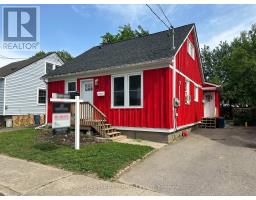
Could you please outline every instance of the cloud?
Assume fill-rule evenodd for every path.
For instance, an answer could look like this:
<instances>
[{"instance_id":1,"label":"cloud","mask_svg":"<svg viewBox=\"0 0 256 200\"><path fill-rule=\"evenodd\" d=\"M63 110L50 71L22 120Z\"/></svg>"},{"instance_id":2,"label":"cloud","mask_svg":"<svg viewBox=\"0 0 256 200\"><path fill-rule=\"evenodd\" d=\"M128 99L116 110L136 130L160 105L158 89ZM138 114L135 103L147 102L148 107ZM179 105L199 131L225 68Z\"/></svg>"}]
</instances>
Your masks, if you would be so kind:
<instances>
[{"instance_id":1,"label":"cloud","mask_svg":"<svg viewBox=\"0 0 256 200\"><path fill-rule=\"evenodd\" d=\"M84 5L72 5L71 8L74 12L85 18L89 18L91 15L90 16L90 11L88 10L88 6Z\"/></svg>"},{"instance_id":2,"label":"cloud","mask_svg":"<svg viewBox=\"0 0 256 200\"><path fill-rule=\"evenodd\" d=\"M210 19L209 18L209 23L206 29L211 30L208 32L212 33L207 37L208 39L204 42L199 45L203 48L203 45L207 45L213 48L219 45L221 41L226 41L230 43L234 38L240 36L241 31L247 31L252 27L250 26L256 22L256 20L255 5L252 5L248 8L247 6L243 7L237 7L229 8L229 10L224 10L227 12L217 15L217 14L213 16L217 16ZM203 33L206 34L208 33Z\"/></svg>"},{"instance_id":3,"label":"cloud","mask_svg":"<svg viewBox=\"0 0 256 200\"><path fill-rule=\"evenodd\" d=\"M134 5L96 5L96 9L100 12L106 13L105 14L105 16L113 23L120 25L120 24L129 23L133 26L135 27L139 25L143 25L146 24L150 27L154 29L156 27L164 27L164 26L154 15L146 6L145 4L138 4ZM175 5L166 5L162 6L164 11L166 12L167 16L171 14L175 11ZM150 5L155 12L158 13L159 16L166 21L163 16L162 14L156 6L157 5Z\"/></svg>"}]
</instances>

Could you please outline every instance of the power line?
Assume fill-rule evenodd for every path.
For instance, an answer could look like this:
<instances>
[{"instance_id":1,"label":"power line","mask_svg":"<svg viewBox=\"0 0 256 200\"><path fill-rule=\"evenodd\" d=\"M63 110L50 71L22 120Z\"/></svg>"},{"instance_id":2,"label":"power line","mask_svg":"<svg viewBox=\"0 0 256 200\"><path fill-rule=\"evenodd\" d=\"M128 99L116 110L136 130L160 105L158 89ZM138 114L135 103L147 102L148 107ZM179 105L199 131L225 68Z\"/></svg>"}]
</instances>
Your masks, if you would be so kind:
<instances>
[{"instance_id":1,"label":"power line","mask_svg":"<svg viewBox=\"0 0 256 200\"><path fill-rule=\"evenodd\" d=\"M169 29L170 29L170 26L169 26L158 16L148 4L146 4L146 5L157 18Z\"/></svg>"},{"instance_id":2,"label":"power line","mask_svg":"<svg viewBox=\"0 0 256 200\"><path fill-rule=\"evenodd\" d=\"M169 24L171 28L174 28L170 21L163 10L160 4L158 4L158 6L160 10Z\"/></svg>"},{"instance_id":3,"label":"power line","mask_svg":"<svg viewBox=\"0 0 256 200\"><path fill-rule=\"evenodd\" d=\"M158 5L158 6L165 18L169 24L169 26L160 18L162 17L158 17L160 16L155 13L157 12L153 12L155 11L147 4L146 5L155 16L167 27L170 32L171 32L171 30L172 28L172 33L171 33L172 35L172 49L175 49L174 34L175 34L174 29L174 28L170 22L168 18L164 12L160 5Z\"/></svg>"}]
</instances>

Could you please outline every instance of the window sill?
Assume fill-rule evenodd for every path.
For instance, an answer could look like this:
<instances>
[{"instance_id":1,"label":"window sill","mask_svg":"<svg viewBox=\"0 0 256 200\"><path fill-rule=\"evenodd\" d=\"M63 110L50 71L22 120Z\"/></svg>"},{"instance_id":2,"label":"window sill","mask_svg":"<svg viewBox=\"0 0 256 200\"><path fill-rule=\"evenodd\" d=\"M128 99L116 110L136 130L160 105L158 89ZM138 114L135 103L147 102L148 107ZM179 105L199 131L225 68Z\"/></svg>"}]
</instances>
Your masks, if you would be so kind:
<instances>
[{"instance_id":1,"label":"window sill","mask_svg":"<svg viewBox=\"0 0 256 200\"><path fill-rule=\"evenodd\" d=\"M144 107L142 106L131 106L127 107L111 107L111 109L141 109Z\"/></svg>"}]
</instances>

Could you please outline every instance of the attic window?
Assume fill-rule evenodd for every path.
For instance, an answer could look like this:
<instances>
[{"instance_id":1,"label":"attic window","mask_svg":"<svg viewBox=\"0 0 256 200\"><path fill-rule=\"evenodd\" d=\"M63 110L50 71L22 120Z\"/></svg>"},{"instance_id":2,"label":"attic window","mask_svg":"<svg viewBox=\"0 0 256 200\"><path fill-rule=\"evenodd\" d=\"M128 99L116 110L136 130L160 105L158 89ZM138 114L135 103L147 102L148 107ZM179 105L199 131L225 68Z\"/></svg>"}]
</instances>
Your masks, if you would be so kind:
<instances>
[{"instance_id":1,"label":"attic window","mask_svg":"<svg viewBox=\"0 0 256 200\"><path fill-rule=\"evenodd\" d=\"M194 59L195 59L195 50L194 46L190 40L188 40L187 45L187 51L190 56Z\"/></svg>"},{"instance_id":2,"label":"attic window","mask_svg":"<svg viewBox=\"0 0 256 200\"><path fill-rule=\"evenodd\" d=\"M54 69L54 65L51 63L46 62L46 73L48 73Z\"/></svg>"}]
</instances>

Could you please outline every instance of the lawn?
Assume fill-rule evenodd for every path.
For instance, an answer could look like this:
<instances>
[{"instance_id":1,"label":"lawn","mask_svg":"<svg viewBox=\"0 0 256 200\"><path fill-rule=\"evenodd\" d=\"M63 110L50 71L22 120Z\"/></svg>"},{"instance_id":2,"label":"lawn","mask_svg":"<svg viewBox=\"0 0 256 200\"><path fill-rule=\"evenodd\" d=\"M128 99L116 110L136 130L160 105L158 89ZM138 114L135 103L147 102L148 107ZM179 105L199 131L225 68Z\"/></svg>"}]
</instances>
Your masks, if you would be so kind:
<instances>
[{"instance_id":1,"label":"lawn","mask_svg":"<svg viewBox=\"0 0 256 200\"><path fill-rule=\"evenodd\" d=\"M117 143L115 142L81 146L81 150L75 150L68 146L51 144L49 143L40 143L36 141L37 132L33 129L27 129L10 132L0 133L0 153L23 159L39 162L47 165L51 165L68 170L81 173L96 173L99 177L107 179L113 177L117 172L125 167L131 162L143 157L146 154L152 150L152 147Z\"/></svg>"}]
</instances>

